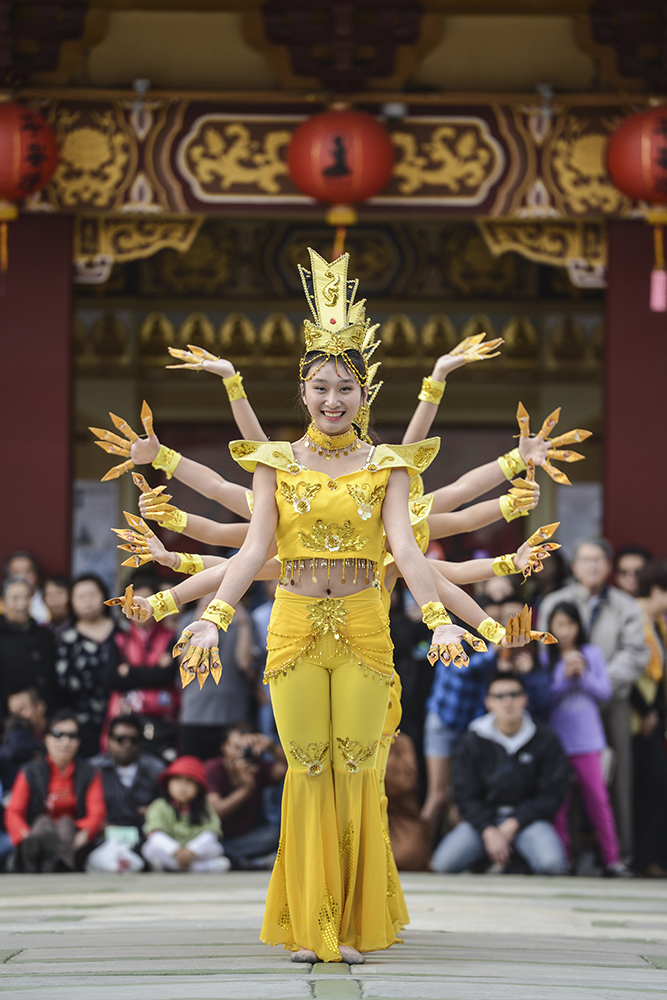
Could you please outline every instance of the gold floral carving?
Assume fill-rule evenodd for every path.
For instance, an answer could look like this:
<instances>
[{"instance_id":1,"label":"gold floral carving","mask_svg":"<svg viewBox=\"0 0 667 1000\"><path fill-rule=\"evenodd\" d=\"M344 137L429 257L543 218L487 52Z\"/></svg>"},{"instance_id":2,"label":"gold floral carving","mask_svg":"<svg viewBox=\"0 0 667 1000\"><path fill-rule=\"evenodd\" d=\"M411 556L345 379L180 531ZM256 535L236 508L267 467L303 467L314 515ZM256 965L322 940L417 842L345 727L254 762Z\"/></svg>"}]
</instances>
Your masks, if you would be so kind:
<instances>
[{"instance_id":1,"label":"gold floral carving","mask_svg":"<svg viewBox=\"0 0 667 1000\"><path fill-rule=\"evenodd\" d=\"M496 256L509 251L518 253L533 261L563 267L569 265L571 261L584 261L591 266L605 266L607 257L606 227L598 223L575 221L548 221L524 223L518 222L499 222L487 220L478 224L489 250Z\"/></svg>"},{"instance_id":2,"label":"gold floral carving","mask_svg":"<svg viewBox=\"0 0 667 1000\"><path fill-rule=\"evenodd\" d=\"M49 200L54 207L67 208L88 208L102 210L112 210L121 206L124 194L134 177L137 163L136 141L120 108L113 106L105 110L82 111L60 106L56 111L53 123L59 141L60 157L58 166L49 186Z\"/></svg>"},{"instance_id":3,"label":"gold floral carving","mask_svg":"<svg viewBox=\"0 0 667 1000\"><path fill-rule=\"evenodd\" d=\"M175 218L136 218L101 216L77 216L74 226L74 259L78 268L85 268L101 256L115 263L119 263L149 256L168 247L183 253L189 250L203 222L203 217Z\"/></svg>"},{"instance_id":4,"label":"gold floral carving","mask_svg":"<svg viewBox=\"0 0 667 1000\"><path fill-rule=\"evenodd\" d=\"M446 203L461 203L478 204L484 201L490 187L505 168L505 159L502 149L490 133L486 122L478 118L457 116L446 120L433 129L428 140L419 142L414 132L394 131L391 137L401 154L394 167L394 176L398 181L398 191L405 195L412 195L426 188L439 188L438 195L443 197Z\"/></svg>"},{"instance_id":5,"label":"gold floral carving","mask_svg":"<svg viewBox=\"0 0 667 1000\"><path fill-rule=\"evenodd\" d=\"M349 520L345 520L342 525L336 522L325 523L319 518L310 532L299 532L299 537L304 547L313 551L348 552L361 550L368 541L368 538L358 535Z\"/></svg>"},{"instance_id":6,"label":"gold floral carving","mask_svg":"<svg viewBox=\"0 0 667 1000\"><path fill-rule=\"evenodd\" d=\"M609 136L622 119L619 115L606 118L569 113L558 119L546 144L543 159L543 168L547 186L560 213L567 216L597 213L628 215L632 202L613 185L606 168L605 157Z\"/></svg>"},{"instance_id":7,"label":"gold floral carving","mask_svg":"<svg viewBox=\"0 0 667 1000\"><path fill-rule=\"evenodd\" d=\"M180 169L195 194L201 201L210 202L225 200L225 194L233 189L249 187L268 194L282 194L283 185L278 180L288 175L287 163L281 154L291 139L291 132L283 129L264 131L254 138L249 126L239 121L229 121L229 115L209 114L197 119L179 147L177 156Z\"/></svg>"}]
</instances>

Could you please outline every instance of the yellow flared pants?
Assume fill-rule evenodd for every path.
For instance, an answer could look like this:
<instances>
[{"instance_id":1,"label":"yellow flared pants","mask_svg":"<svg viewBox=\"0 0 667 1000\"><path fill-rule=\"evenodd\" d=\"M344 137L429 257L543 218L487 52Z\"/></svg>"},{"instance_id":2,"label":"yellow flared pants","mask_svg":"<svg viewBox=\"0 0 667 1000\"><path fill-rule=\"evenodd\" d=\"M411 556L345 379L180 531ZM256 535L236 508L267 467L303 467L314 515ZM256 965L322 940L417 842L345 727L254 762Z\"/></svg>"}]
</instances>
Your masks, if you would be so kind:
<instances>
[{"instance_id":1,"label":"yellow flared pants","mask_svg":"<svg viewBox=\"0 0 667 1000\"><path fill-rule=\"evenodd\" d=\"M356 618L363 622L378 654L378 633L373 624L384 619L377 591L368 590L338 603L337 629L319 627L319 634L311 633L305 650L287 672L275 671L276 657L267 662L276 725L289 765L283 796L280 846L269 888L261 939L270 944L283 944L287 949L310 948L324 961L340 961L340 944L367 951L387 948L398 940L397 934L405 921L395 905L400 886L381 810L377 756L386 715L392 674L366 668L359 658L360 639L350 632ZM317 627L319 611L333 605L279 591L272 626L275 635L286 637L307 614ZM387 629L384 652L391 653L391 644Z\"/></svg>"}]
</instances>

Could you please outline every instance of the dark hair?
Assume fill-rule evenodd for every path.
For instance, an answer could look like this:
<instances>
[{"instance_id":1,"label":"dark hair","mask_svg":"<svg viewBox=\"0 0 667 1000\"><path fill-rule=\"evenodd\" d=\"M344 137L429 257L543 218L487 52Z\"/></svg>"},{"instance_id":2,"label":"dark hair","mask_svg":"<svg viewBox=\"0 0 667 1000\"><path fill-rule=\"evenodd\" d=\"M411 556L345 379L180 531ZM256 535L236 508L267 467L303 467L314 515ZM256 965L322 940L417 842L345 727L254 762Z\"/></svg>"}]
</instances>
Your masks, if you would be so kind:
<instances>
[{"instance_id":1,"label":"dark hair","mask_svg":"<svg viewBox=\"0 0 667 1000\"><path fill-rule=\"evenodd\" d=\"M547 630L551 632L551 626L554 616L560 612L577 624L578 630L575 640L575 647L580 650L587 640L586 630L584 625L578 607L572 602L564 601L557 604L550 613L548 621ZM561 657L558 644L550 644L547 648L549 667L552 671Z\"/></svg>"},{"instance_id":2,"label":"dark hair","mask_svg":"<svg viewBox=\"0 0 667 1000\"><path fill-rule=\"evenodd\" d=\"M49 735L52 731L53 727L64 721L72 721L76 724L79 736L81 732L79 723L76 715L71 709L63 708L58 710L49 717L46 731Z\"/></svg>"},{"instance_id":3,"label":"dark hair","mask_svg":"<svg viewBox=\"0 0 667 1000\"><path fill-rule=\"evenodd\" d=\"M220 740L220 745L223 746L227 741L232 733L237 732L241 734L249 734L255 731L251 725L247 720L240 720L227 725L222 728Z\"/></svg>"},{"instance_id":4,"label":"dark hair","mask_svg":"<svg viewBox=\"0 0 667 1000\"><path fill-rule=\"evenodd\" d=\"M585 545L591 545L600 549L604 554L607 560L612 564L614 556L613 548L610 542L604 538L599 537L597 538L587 538L579 540L575 546L573 556L573 561L576 561L580 548Z\"/></svg>"},{"instance_id":5,"label":"dark hair","mask_svg":"<svg viewBox=\"0 0 667 1000\"><path fill-rule=\"evenodd\" d=\"M125 715L120 715L113 718L110 723L108 733L109 738L113 736L115 729L120 725L126 725L135 729L140 737L143 737L144 725L144 721L137 713L129 713Z\"/></svg>"},{"instance_id":6,"label":"dark hair","mask_svg":"<svg viewBox=\"0 0 667 1000\"><path fill-rule=\"evenodd\" d=\"M337 364L349 371L360 383L365 382L367 375L367 368L366 363L361 353L355 350L346 350L344 357L340 356L332 356L321 350L312 350L305 353L301 365L302 385L304 380L303 376L308 374L314 365L321 365L334 358Z\"/></svg>"},{"instance_id":7,"label":"dark hair","mask_svg":"<svg viewBox=\"0 0 667 1000\"><path fill-rule=\"evenodd\" d=\"M493 684L500 681L514 681L519 684L524 692L526 691L523 677L518 671L509 671L505 672L494 669L487 681L486 688L487 694L489 691Z\"/></svg>"},{"instance_id":8,"label":"dark hair","mask_svg":"<svg viewBox=\"0 0 667 1000\"><path fill-rule=\"evenodd\" d=\"M60 588L70 590L71 582L69 578L63 575L49 575L42 580L42 591L48 583L53 584Z\"/></svg>"},{"instance_id":9,"label":"dark hair","mask_svg":"<svg viewBox=\"0 0 667 1000\"><path fill-rule=\"evenodd\" d=\"M85 582L91 582L97 586L101 594L103 602L109 599L109 594L107 586L99 576L93 573L86 573L79 576L72 581L70 595L70 600L72 599L74 588L79 584ZM103 604L103 612L106 616L111 614L111 609Z\"/></svg>"},{"instance_id":10,"label":"dark hair","mask_svg":"<svg viewBox=\"0 0 667 1000\"><path fill-rule=\"evenodd\" d=\"M20 687L10 692L7 696L8 699L18 694L27 694L34 705L39 701L45 701L37 685L29 685L25 687Z\"/></svg>"},{"instance_id":11,"label":"dark hair","mask_svg":"<svg viewBox=\"0 0 667 1000\"><path fill-rule=\"evenodd\" d=\"M638 574L638 596L644 598L649 597L653 588L657 588L662 591L667 591L667 561L663 560L652 560L646 564Z\"/></svg>"},{"instance_id":12,"label":"dark hair","mask_svg":"<svg viewBox=\"0 0 667 1000\"><path fill-rule=\"evenodd\" d=\"M163 588L163 584L158 575L149 569L139 568L130 575L129 581L132 586L136 589L141 587L145 587L151 589L151 594L155 594Z\"/></svg>"},{"instance_id":13,"label":"dark hair","mask_svg":"<svg viewBox=\"0 0 667 1000\"><path fill-rule=\"evenodd\" d=\"M643 558L646 563L652 560L653 557L651 552L643 546L634 544L630 544L619 549L616 554L614 560L614 569L616 570L621 559L627 555L634 555Z\"/></svg>"},{"instance_id":14,"label":"dark hair","mask_svg":"<svg viewBox=\"0 0 667 1000\"><path fill-rule=\"evenodd\" d=\"M24 550L17 550L8 556L3 565L3 576L7 576L12 561L17 558L24 558L30 561L35 572L39 578L41 575L41 568L37 559L31 552Z\"/></svg>"},{"instance_id":15,"label":"dark hair","mask_svg":"<svg viewBox=\"0 0 667 1000\"><path fill-rule=\"evenodd\" d=\"M188 779L192 781L198 786L198 792L195 798L189 803L188 810L188 816L191 823L195 826L202 825L209 817L206 798L207 791L191 778ZM168 788L171 780L182 776L174 774L164 780L164 785L161 791L161 797L165 799L178 814L179 811L178 806L175 805L169 794Z\"/></svg>"}]
</instances>

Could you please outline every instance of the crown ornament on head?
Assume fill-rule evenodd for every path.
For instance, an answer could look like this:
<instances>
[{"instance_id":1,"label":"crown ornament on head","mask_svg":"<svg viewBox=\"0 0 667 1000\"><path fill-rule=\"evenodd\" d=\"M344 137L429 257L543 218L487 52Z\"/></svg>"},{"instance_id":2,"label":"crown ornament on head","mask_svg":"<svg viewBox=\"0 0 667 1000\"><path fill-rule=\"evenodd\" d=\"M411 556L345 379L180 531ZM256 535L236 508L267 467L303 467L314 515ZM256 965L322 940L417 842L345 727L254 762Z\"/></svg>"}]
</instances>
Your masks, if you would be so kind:
<instances>
[{"instance_id":1,"label":"crown ornament on head","mask_svg":"<svg viewBox=\"0 0 667 1000\"><path fill-rule=\"evenodd\" d=\"M380 364L369 366L369 361L380 342L375 340L375 332L380 324L372 325L365 315L365 299L354 301L359 282L348 278L349 253L345 253L330 263L309 247L311 271L298 265L305 294L315 322L304 320L305 353L316 351L326 355L321 363L313 367L306 377L303 372L303 357L300 363L300 375L302 379L310 379L331 358L341 358L352 371L363 387L369 386ZM351 351L360 352L366 364L367 374L362 380L346 356ZM374 388L373 399L381 386L379 382ZM367 401L365 408L371 404Z\"/></svg>"}]
</instances>

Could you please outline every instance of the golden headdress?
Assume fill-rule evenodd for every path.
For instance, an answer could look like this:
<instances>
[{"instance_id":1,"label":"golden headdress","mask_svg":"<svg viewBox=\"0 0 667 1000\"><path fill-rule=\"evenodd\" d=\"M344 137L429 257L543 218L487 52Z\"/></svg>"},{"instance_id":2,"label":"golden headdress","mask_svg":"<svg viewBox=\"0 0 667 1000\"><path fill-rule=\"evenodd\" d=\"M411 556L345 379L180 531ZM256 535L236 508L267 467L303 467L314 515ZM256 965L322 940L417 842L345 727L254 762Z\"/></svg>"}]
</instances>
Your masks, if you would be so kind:
<instances>
[{"instance_id":1,"label":"golden headdress","mask_svg":"<svg viewBox=\"0 0 667 1000\"><path fill-rule=\"evenodd\" d=\"M305 294L315 322L304 320L305 354L313 351L322 352L326 357L305 376L303 372L304 358L300 361L300 377L305 380L312 378L328 360L340 358L353 373L361 385L368 388L368 396L355 421L359 426L362 438L367 436L370 407L382 384L371 385L380 363L368 364L379 343L374 337L379 324L372 324L365 314L365 298L355 303L354 299L359 284L358 279L348 279L349 253L344 254L330 263L309 247L311 272L299 265L299 270ZM362 377L346 354L350 351L357 351L363 356L366 367L366 375Z\"/></svg>"}]
</instances>

